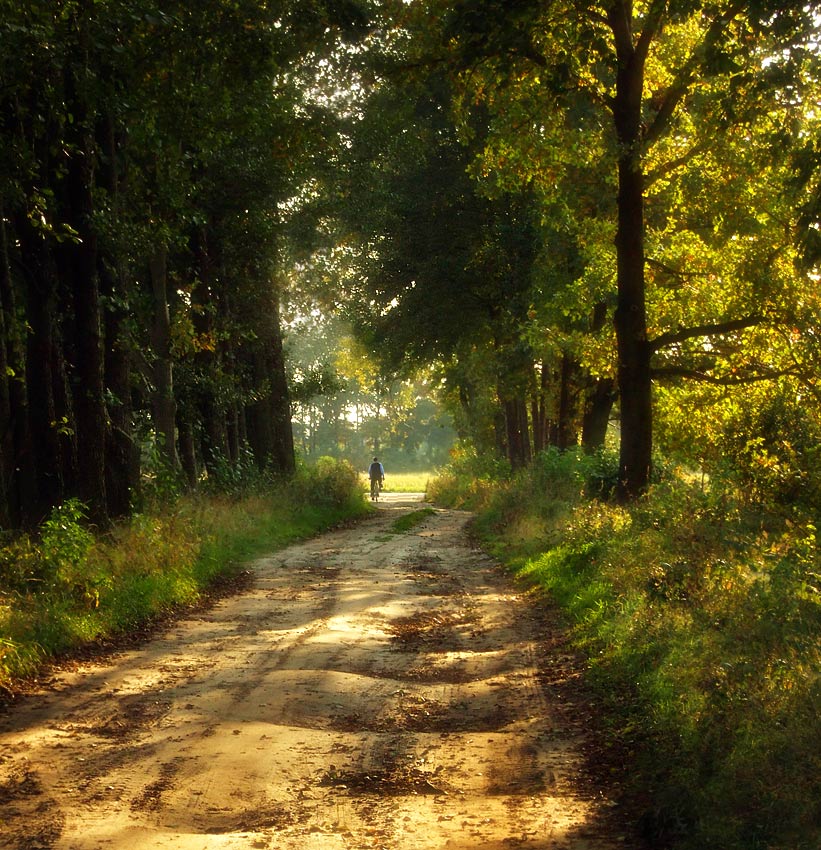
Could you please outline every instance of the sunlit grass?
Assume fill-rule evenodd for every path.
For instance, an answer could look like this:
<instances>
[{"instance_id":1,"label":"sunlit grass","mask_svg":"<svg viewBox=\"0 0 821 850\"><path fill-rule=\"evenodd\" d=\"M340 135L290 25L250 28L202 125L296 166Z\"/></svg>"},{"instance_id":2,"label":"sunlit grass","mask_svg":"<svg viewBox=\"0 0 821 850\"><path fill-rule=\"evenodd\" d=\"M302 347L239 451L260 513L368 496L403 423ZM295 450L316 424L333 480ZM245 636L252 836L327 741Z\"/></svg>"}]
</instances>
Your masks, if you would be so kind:
<instances>
[{"instance_id":1,"label":"sunlit grass","mask_svg":"<svg viewBox=\"0 0 821 850\"><path fill-rule=\"evenodd\" d=\"M409 472L391 473L386 471L384 492L403 493L425 493L427 488L428 482L434 478L435 472ZM363 489L367 489L369 485L367 476L362 475L362 482Z\"/></svg>"},{"instance_id":2,"label":"sunlit grass","mask_svg":"<svg viewBox=\"0 0 821 850\"><path fill-rule=\"evenodd\" d=\"M754 512L733 502L726 487L719 502L693 476L667 479L637 504L625 507L586 497L585 459L563 456L543 459L528 473L504 479L485 478L487 491L473 528L518 577L563 609L577 646L589 655L590 676L607 716L607 732L616 751L628 754L624 783L646 808L637 814L656 843L680 850L807 850L821 846L821 716L817 709L821 695L821 555L816 544L816 520L793 509L789 521L781 520L777 504ZM427 493L461 505L476 494L477 479L458 468L447 471Z\"/></svg>"},{"instance_id":3,"label":"sunlit grass","mask_svg":"<svg viewBox=\"0 0 821 850\"><path fill-rule=\"evenodd\" d=\"M357 474L349 465L329 462L314 470L304 470L291 482L270 485L265 493L236 498L217 496L184 499L161 511L137 515L104 537L92 540L79 521L68 517L52 523L49 547L24 535L0 548L0 687L10 687L16 679L33 675L44 661L96 640L130 632L159 617L203 600L217 581L237 575L249 559L311 535L368 510L358 486Z\"/></svg>"},{"instance_id":4,"label":"sunlit grass","mask_svg":"<svg viewBox=\"0 0 821 850\"><path fill-rule=\"evenodd\" d=\"M433 508L423 508L404 515L395 520L392 526L392 530L396 533L402 533L406 532L425 521L429 517L436 513Z\"/></svg>"}]
</instances>

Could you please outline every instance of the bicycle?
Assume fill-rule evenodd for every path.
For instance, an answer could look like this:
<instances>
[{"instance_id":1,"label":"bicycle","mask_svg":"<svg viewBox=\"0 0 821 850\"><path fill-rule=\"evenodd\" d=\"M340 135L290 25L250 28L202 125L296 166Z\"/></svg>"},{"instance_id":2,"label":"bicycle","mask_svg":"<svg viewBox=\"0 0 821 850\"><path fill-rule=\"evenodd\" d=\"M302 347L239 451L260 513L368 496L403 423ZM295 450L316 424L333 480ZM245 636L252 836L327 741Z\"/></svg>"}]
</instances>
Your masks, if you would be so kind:
<instances>
[{"instance_id":1,"label":"bicycle","mask_svg":"<svg viewBox=\"0 0 821 850\"><path fill-rule=\"evenodd\" d=\"M377 478L372 478L370 481L370 497L372 501L378 501L381 488L381 481Z\"/></svg>"}]
</instances>

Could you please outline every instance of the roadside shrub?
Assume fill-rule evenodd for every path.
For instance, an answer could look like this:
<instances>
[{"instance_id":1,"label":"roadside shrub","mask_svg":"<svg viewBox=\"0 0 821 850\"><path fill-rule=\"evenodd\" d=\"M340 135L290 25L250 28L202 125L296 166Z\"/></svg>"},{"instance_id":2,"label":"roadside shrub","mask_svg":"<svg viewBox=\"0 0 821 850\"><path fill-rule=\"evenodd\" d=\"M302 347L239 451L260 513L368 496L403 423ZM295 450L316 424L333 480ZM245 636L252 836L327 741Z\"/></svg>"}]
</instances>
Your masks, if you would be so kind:
<instances>
[{"instance_id":1,"label":"roadside shrub","mask_svg":"<svg viewBox=\"0 0 821 850\"><path fill-rule=\"evenodd\" d=\"M48 567L38 548L28 535L22 534L14 536L9 535L0 547L0 600L4 594L24 594L35 591L37 586L43 583L47 577Z\"/></svg>"},{"instance_id":2,"label":"roadside shrub","mask_svg":"<svg viewBox=\"0 0 821 850\"><path fill-rule=\"evenodd\" d=\"M817 509L821 503L821 423L811 416L801 394L785 384L775 386L771 392L753 405L740 406L736 416L726 424L720 442L724 474L733 473L740 489L750 503L788 505L799 503Z\"/></svg>"},{"instance_id":3,"label":"roadside shrub","mask_svg":"<svg viewBox=\"0 0 821 850\"><path fill-rule=\"evenodd\" d=\"M335 459L326 455L317 459L313 465L300 467L291 485L291 491L306 503L316 503L324 505L345 506L364 499L358 473L348 461Z\"/></svg>"},{"instance_id":4,"label":"roadside shrub","mask_svg":"<svg viewBox=\"0 0 821 850\"><path fill-rule=\"evenodd\" d=\"M478 510L486 507L493 491L504 482L510 479L511 471L509 463L503 458L477 453L472 446L462 444L451 450L451 462L432 480L428 483L427 496L429 500L448 507L472 510Z\"/></svg>"},{"instance_id":5,"label":"roadside shrub","mask_svg":"<svg viewBox=\"0 0 821 850\"><path fill-rule=\"evenodd\" d=\"M95 569L91 569L88 563L88 556L94 544L94 536L84 524L87 520L86 508L78 499L70 499L55 508L43 523L41 529L39 551L46 568L49 581L62 593L80 598L87 604L97 606L99 599L100 587L106 583L106 576Z\"/></svg>"},{"instance_id":6,"label":"roadside shrub","mask_svg":"<svg viewBox=\"0 0 821 850\"><path fill-rule=\"evenodd\" d=\"M591 678L608 713L607 735L627 759L624 786L642 812L641 822L652 843L686 850L719 847L723 850L808 850L821 844L821 722L817 708L821 687L821 565L812 513L793 508L789 516L760 510L738 495L728 480L714 476L707 488L687 476L666 472L646 497L627 507L587 498L588 459L550 454L539 458L533 469L501 484L490 496L475 526L485 541L530 586L538 587L565 611L576 643L588 654Z\"/></svg>"},{"instance_id":7,"label":"roadside shrub","mask_svg":"<svg viewBox=\"0 0 821 850\"><path fill-rule=\"evenodd\" d=\"M271 476L260 470L250 448L246 445L240 448L238 458L233 460L220 451L213 451L204 485L205 491L214 494L223 494L237 497L249 494L265 486L269 485Z\"/></svg>"},{"instance_id":8,"label":"roadside shrub","mask_svg":"<svg viewBox=\"0 0 821 850\"><path fill-rule=\"evenodd\" d=\"M0 686L33 673L50 658L99 639L127 632L180 608L201 601L215 581L235 575L248 559L329 527L346 518L363 515L367 510L357 475L349 465L329 460L290 479L272 480L262 492L241 498L234 493L188 497L150 512L139 513L104 536L94 537L85 524L85 510L79 502L67 502L55 511L43 525L39 539L21 535L0 546Z\"/></svg>"}]
</instances>

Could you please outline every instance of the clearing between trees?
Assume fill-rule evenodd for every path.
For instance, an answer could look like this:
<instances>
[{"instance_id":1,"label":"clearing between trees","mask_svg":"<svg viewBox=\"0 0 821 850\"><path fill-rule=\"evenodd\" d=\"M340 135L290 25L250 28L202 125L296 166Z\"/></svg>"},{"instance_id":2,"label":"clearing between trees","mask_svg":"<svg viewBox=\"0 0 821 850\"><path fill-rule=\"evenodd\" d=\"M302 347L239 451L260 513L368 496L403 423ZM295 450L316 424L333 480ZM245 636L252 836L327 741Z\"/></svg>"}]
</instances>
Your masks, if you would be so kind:
<instances>
[{"instance_id":1,"label":"clearing between trees","mask_svg":"<svg viewBox=\"0 0 821 850\"><path fill-rule=\"evenodd\" d=\"M591 713L577 687L578 669L550 615L519 593L491 559L473 547L465 531L467 513L437 510L408 532L395 533L394 520L418 508L418 497L387 493L374 519L301 543L254 563L251 587L173 625L141 647L56 673L41 692L22 697L0 721L0 847L9 850L107 850L231 848L405 850L511 850L609 850L633 845L612 803L586 770L591 744L587 728Z\"/></svg>"}]
</instances>

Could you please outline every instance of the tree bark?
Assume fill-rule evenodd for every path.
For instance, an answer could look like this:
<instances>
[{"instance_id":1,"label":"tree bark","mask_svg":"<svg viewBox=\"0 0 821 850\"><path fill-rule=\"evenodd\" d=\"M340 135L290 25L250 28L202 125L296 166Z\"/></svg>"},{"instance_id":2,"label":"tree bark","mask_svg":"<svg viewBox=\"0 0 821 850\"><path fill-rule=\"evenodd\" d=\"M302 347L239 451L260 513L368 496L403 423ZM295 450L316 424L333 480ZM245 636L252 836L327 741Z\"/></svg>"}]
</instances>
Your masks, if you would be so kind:
<instances>
[{"instance_id":1,"label":"tree bark","mask_svg":"<svg viewBox=\"0 0 821 850\"><path fill-rule=\"evenodd\" d=\"M585 399L582 422L582 445L586 453L591 454L603 448L612 410L616 397L616 389L614 380L610 378L594 378L588 375L588 385L585 390ZM590 333L596 335L604 328L607 318L607 304L599 301L594 307L590 323Z\"/></svg>"},{"instance_id":2,"label":"tree bark","mask_svg":"<svg viewBox=\"0 0 821 850\"><path fill-rule=\"evenodd\" d=\"M171 349L171 328L167 289L167 248L159 248L151 257L149 263L154 305L154 316L152 332L152 345L154 358L152 367L153 379L152 407L157 444L160 450L160 454L170 470L179 470L180 466L176 445L176 403L173 386L173 367Z\"/></svg>"},{"instance_id":3,"label":"tree bark","mask_svg":"<svg viewBox=\"0 0 821 850\"><path fill-rule=\"evenodd\" d=\"M275 469L279 472L290 474L295 470L295 456L291 415L291 410L283 346L278 293L274 292L272 298L272 310L270 330L271 334L268 344L269 370L271 390L271 411L273 431L273 447L272 458Z\"/></svg>"},{"instance_id":4,"label":"tree bark","mask_svg":"<svg viewBox=\"0 0 821 850\"><path fill-rule=\"evenodd\" d=\"M18 512L13 493L15 454L10 379L16 374L11 364L13 356L12 337L15 333L16 318L14 314L13 280L12 280L7 229L4 206L0 200L0 283L0 528L6 529L14 525Z\"/></svg>"},{"instance_id":5,"label":"tree bark","mask_svg":"<svg viewBox=\"0 0 821 850\"><path fill-rule=\"evenodd\" d=\"M280 325L278 296L272 289L265 299L267 308L258 325L258 344L254 352L252 364L254 385L260 398L246 408L246 416L248 441L259 469L270 465L275 472L290 473L295 469L295 457L290 405Z\"/></svg>"},{"instance_id":6,"label":"tree bark","mask_svg":"<svg viewBox=\"0 0 821 850\"><path fill-rule=\"evenodd\" d=\"M528 466L532 462L533 454L531 440L530 427L527 402L524 396L519 396L516 401L518 416L518 425L520 437L522 464Z\"/></svg>"},{"instance_id":7,"label":"tree bark","mask_svg":"<svg viewBox=\"0 0 821 850\"><path fill-rule=\"evenodd\" d=\"M62 380L62 365L56 342L57 276L49 246L45 238L33 229L25 213L20 212L15 218L15 231L18 241L21 265L25 275L25 319L28 330L25 342L25 378L15 403L15 443L19 473L21 524L30 527L38 524L52 507L60 502L64 494L64 477L65 467L61 436L58 427L64 425L68 437L74 424L73 418L61 424L55 404L54 386Z\"/></svg>"},{"instance_id":8,"label":"tree bark","mask_svg":"<svg viewBox=\"0 0 821 850\"><path fill-rule=\"evenodd\" d=\"M135 495L139 489L140 460L138 447L133 437L133 409L131 389L131 379L132 365L130 348L124 328L126 316L120 308L113 306L115 299L108 299L112 304L105 313L105 384L110 402L107 406L110 426L106 438L106 492L109 512L112 517L126 516L130 511ZM108 269L101 269L101 280L107 293L112 294L123 287L122 283L109 278Z\"/></svg>"},{"instance_id":9,"label":"tree bark","mask_svg":"<svg viewBox=\"0 0 821 850\"><path fill-rule=\"evenodd\" d=\"M618 496L623 501L635 499L648 489L651 472L652 442L652 389L650 365L652 352L648 344L645 295L644 220L644 180L642 168L641 107L644 78L644 62L649 41L648 31L642 34L638 50L632 41L632 4L616 2L607 16L614 34L618 63L613 118L620 152L618 160L618 219L616 239L618 298L614 319L617 341L618 366L617 375L620 402L621 430Z\"/></svg>"},{"instance_id":10,"label":"tree bark","mask_svg":"<svg viewBox=\"0 0 821 850\"><path fill-rule=\"evenodd\" d=\"M531 454L526 401L520 396L503 401L505 421L507 456L512 468L516 470L526 467L531 459Z\"/></svg>"},{"instance_id":11,"label":"tree bark","mask_svg":"<svg viewBox=\"0 0 821 850\"><path fill-rule=\"evenodd\" d=\"M87 143L86 150L75 153L69 166L68 198L71 221L80 238L79 244L63 243L59 255L63 279L69 282L74 312L74 349L75 357L72 386L76 421L77 473L77 495L87 505L90 519L105 528L109 523L105 481L105 465L107 418L104 396L104 350L97 257L97 241L91 222L93 211L91 188L93 177L90 147Z\"/></svg>"},{"instance_id":12,"label":"tree bark","mask_svg":"<svg viewBox=\"0 0 821 850\"><path fill-rule=\"evenodd\" d=\"M563 353L561 363L559 379L559 396L556 445L562 451L578 444L577 407L579 368L574 359L568 353Z\"/></svg>"},{"instance_id":13,"label":"tree bark","mask_svg":"<svg viewBox=\"0 0 821 850\"><path fill-rule=\"evenodd\" d=\"M547 418L546 399L547 395L549 371L546 365L543 361L539 366L538 388L534 394L532 404L533 441L535 454L544 451L547 445Z\"/></svg>"},{"instance_id":14,"label":"tree bark","mask_svg":"<svg viewBox=\"0 0 821 850\"><path fill-rule=\"evenodd\" d=\"M608 425L615 399L614 382L610 379L600 379L594 382L592 389L588 390L582 428L582 445L586 453L592 454L604 447Z\"/></svg>"},{"instance_id":15,"label":"tree bark","mask_svg":"<svg viewBox=\"0 0 821 850\"><path fill-rule=\"evenodd\" d=\"M180 460L187 484L190 490L196 489L199 476L193 428L190 418L181 415L178 410L177 425Z\"/></svg>"},{"instance_id":16,"label":"tree bark","mask_svg":"<svg viewBox=\"0 0 821 850\"><path fill-rule=\"evenodd\" d=\"M109 513L113 518L125 516L130 512L140 484L140 461L139 448L133 437L133 406L131 380L133 364L133 353L127 329L127 313L124 306L128 293L128 282L119 257L100 257L98 268L101 292L107 304L104 314L105 345L104 356L104 382L106 390L109 427L107 431L105 456L106 494ZM118 167L118 146L113 119L109 116L102 127L101 146L108 152L102 170L101 179L108 189L115 214L120 214L120 193L122 176Z\"/></svg>"}]
</instances>

